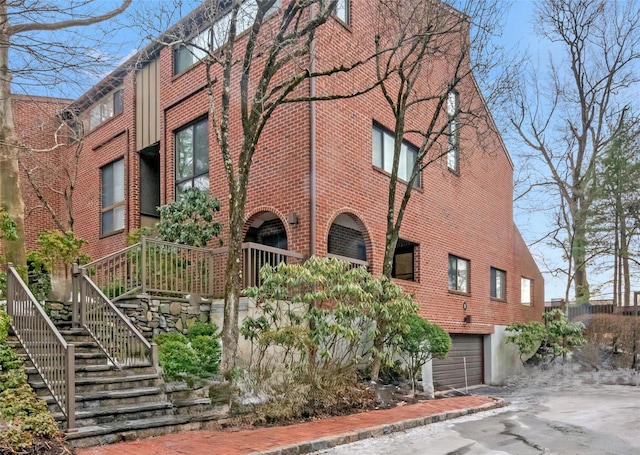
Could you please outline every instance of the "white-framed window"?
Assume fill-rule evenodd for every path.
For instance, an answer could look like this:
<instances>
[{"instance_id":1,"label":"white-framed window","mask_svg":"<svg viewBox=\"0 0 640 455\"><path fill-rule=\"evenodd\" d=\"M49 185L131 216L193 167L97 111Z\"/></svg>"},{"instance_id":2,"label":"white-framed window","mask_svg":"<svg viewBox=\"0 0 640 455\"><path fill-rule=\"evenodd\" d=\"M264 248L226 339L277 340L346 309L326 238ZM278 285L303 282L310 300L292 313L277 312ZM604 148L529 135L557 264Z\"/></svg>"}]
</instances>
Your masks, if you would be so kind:
<instances>
[{"instance_id":1,"label":"white-framed window","mask_svg":"<svg viewBox=\"0 0 640 455\"><path fill-rule=\"evenodd\" d=\"M125 226L125 211L124 166L124 159L123 158L101 167L101 234L104 235L123 230Z\"/></svg>"},{"instance_id":2,"label":"white-framed window","mask_svg":"<svg viewBox=\"0 0 640 455\"><path fill-rule=\"evenodd\" d=\"M533 289L533 280L529 279L530 278L521 277L521 305L532 305L533 301L532 293Z\"/></svg>"},{"instance_id":3,"label":"white-framed window","mask_svg":"<svg viewBox=\"0 0 640 455\"><path fill-rule=\"evenodd\" d=\"M228 41L231 18L231 12L228 12L217 19L211 26L200 32L186 44L180 45L174 48L174 75L180 74L204 58L209 51L214 51L222 46ZM237 15L236 24L236 37L252 26L257 15L258 7L256 0L247 0L241 5ZM277 0L267 13L271 14L281 7L281 0Z\"/></svg>"},{"instance_id":4,"label":"white-framed window","mask_svg":"<svg viewBox=\"0 0 640 455\"><path fill-rule=\"evenodd\" d=\"M175 179L176 191L176 200L185 189L195 187L209 191L209 161L208 138L208 122L207 118L203 118L189 124L176 131L175 136Z\"/></svg>"},{"instance_id":5,"label":"white-framed window","mask_svg":"<svg viewBox=\"0 0 640 455\"><path fill-rule=\"evenodd\" d=\"M335 7L335 13L334 11L335 16L343 22L348 25L350 24L350 0L338 0Z\"/></svg>"},{"instance_id":6,"label":"white-framed window","mask_svg":"<svg viewBox=\"0 0 640 455\"><path fill-rule=\"evenodd\" d=\"M453 255L449 255L448 274L449 290L461 292L465 293L469 293L469 277L470 261Z\"/></svg>"},{"instance_id":7,"label":"white-framed window","mask_svg":"<svg viewBox=\"0 0 640 455\"><path fill-rule=\"evenodd\" d=\"M491 267L490 271L491 289L491 297L497 299L506 300L506 272L497 268Z\"/></svg>"},{"instance_id":8,"label":"white-framed window","mask_svg":"<svg viewBox=\"0 0 640 455\"><path fill-rule=\"evenodd\" d=\"M372 131L372 161L373 165L387 172L391 173L393 164L395 140L393 134L385 129L374 123ZM410 179L418 154L418 148L406 141L402 141L398 171L398 178L407 181ZM413 186L416 187L421 187L421 176L419 171Z\"/></svg>"},{"instance_id":9,"label":"white-framed window","mask_svg":"<svg viewBox=\"0 0 640 455\"><path fill-rule=\"evenodd\" d=\"M122 89L118 89L101 98L97 103L93 105L89 112L89 126L88 131L92 130L107 120L123 112L124 102Z\"/></svg>"},{"instance_id":10,"label":"white-framed window","mask_svg":"<svg viewBox=\"0 0 640 455\"><path fill-rule=\"evenodd\" d=\"M447 109L448 121L447 136L448 140L447 157L447 162L448 168L455 172L459 172L459 120L458 116L459 112L459 94L455 91L450 91L447 96Z\"/></svg>"}]
</instances>

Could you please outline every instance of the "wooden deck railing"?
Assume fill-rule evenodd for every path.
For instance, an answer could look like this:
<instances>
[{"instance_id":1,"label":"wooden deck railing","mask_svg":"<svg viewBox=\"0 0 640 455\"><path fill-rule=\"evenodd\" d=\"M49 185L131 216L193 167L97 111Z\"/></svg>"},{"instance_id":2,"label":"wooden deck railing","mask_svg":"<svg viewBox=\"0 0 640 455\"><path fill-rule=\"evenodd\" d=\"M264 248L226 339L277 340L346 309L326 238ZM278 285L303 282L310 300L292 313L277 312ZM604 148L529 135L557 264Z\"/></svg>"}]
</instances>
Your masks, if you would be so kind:
<instances>
[{"instance_id":1,"label":"wooden deck railing","mask_svg":"<svg viewBox=\"0 0 640 455\"><path fill-rule=\"evenodd\" d=\"M333 254L327 254L327 258L332 258L347 262L351 264L350 270L351 269L359 267L365 267L367 270L369 266L369 262L349 257Z\"/></svg>"},{"instance_id":2,"label":"wooden deck railing","mask_svg":"<svg viewBox=\"0 0 640 455\"><path fill-rule=\"evenodd\" d=\"M222 298L224 291L224 276L228 251L226 247L214 249L193 247L166 242L154 239L142 238L141 242L101 259L82 266L95 284L104 292L105 296L113 300L137 294L163 295L176 297L197 294L205 297ZM301 262L304 258L303 254L254 243L242 243L242 252L244 287L253 286L259 283L259 269L266 264L275 266L282 262Z\"/></svg>"},{"instance_id":3,"label":"wooden deck railing","mask_svg":"<svg viewBox=\"0 0 640 455\"><path fill-rule=\"evenodd\" d=\"M75 267L74 272L74 299L74 321L86 328L92 337L114 365L118 367L145 364L157 367L158 361L157 346L153 343L149 343L126 316L112 303L102 291L87 275L86 269Z\"/></svg>"},{"instance_id":4,"label":"wooden deck railing","mask_svg":"<svg viewBox=\"0 0 640 455\"><path fill-rule=\"evenodd\" d=\"M74 345L66 342L12 265L7 264L7 311L11 319L11 326L13 330L42 379L67 419L67 432L75 431L75 356Z\"/></svg>"}]
</instances>

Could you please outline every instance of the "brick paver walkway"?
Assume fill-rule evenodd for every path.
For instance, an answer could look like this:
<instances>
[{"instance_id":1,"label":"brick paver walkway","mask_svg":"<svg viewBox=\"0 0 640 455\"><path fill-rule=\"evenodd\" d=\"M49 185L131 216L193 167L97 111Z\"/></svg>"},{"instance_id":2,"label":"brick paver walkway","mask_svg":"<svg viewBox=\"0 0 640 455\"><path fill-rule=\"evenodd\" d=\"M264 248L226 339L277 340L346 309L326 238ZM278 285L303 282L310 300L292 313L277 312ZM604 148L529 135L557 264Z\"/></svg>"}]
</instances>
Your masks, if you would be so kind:
<instances>
[{"instance_id":1,"label":"brick paver walkway","mask_svg":"<svg viewBox=\"0 0 640 455\"><path fill-rule=\"evenodd\" d=\"M78 455L173 455L184 454L207 455L246 455L252 453L269 451L277 448L299 444L324 438L347 434L346 442L363 437L357 433L370 428L377 428L371 434L382 434L390 431L382 426L439 414L464 410L494 403L494 399L484 396L465 396L433 400L411 405L344 416L323 419L294 425L243 430L204 430L179 433L136 441L78 450Z\"/></svg>"}]
</instances>

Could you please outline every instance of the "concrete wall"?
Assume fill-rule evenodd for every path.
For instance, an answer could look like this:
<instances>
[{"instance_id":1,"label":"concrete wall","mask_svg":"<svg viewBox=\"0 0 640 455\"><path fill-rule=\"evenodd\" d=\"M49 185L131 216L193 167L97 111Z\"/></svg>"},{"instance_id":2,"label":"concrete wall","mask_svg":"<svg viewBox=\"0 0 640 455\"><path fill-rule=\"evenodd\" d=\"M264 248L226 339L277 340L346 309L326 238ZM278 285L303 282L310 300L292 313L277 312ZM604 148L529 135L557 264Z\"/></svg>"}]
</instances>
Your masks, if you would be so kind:
<instances>
[{"instance_id":1,"label":"concrete wall","mask_svg":"<svg viewBox=\"0 0 640 455\"><path fill-rule=\"evenodd\" d=\"M484 341L484 376L486 384L495 385L504 385L509 378L523 372L524 368L519 358L519 354L518 350L515 346L506 344L506 326L496 325L494 333L490 335L486 335Z\"/></svg>"}]
</instances>

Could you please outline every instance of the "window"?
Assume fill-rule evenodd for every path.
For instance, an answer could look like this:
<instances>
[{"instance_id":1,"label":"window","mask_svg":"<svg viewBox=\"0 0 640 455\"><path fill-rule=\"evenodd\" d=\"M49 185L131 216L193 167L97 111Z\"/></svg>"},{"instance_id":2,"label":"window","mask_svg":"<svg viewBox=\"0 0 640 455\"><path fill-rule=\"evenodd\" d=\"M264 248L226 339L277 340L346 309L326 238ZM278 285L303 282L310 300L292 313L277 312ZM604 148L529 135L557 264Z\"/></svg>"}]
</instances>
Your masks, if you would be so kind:
<instances>
[{"instance_id":1,"label":"window","mask_svg":"<svg viewBox=\"0 0 640 455\"><path fill-rule=\"evenodd\" d=\"M532 296L533 284L531 279L526 278L522 277L521 280L521 305L532 305Z\"/></svg>"},{"instance_id":2,"label":"window","mask_svg":"<svg viewBox=\"0 0 640 455\"><path fill-rule=\"evenodd\" d=\"M124 159L120 159L101 168L101 233L104 235L124 229L125 224L124 181Z\"/></svg>"},{"instance_id":3,"label":"window","mask_svg":"<svg viewBox=\"0 0 640 455\"><path fill-rule=\"evenodd\" d=\"M382 128L374 124L372 131L372 161L373 165L390 173L392 172L394 153L394 146L395 142L393 134ZM418 153L418 148L403 140L400 154L400 158L398 168L398 178L408 181L411 176ZM414 182L414 187L421 187L421 177L419 171Z\"/></svg>"},{"instance_id":4,"label":"window","mask_svg":"<svg viewBox=\"0 0 640 455\"><path fill-rule=\"evenodd\" d=\"M415 266L415 255L418 244L413 243L399 238L394 253L392 271L392 277L395 278L412 281L416 281Z\"/></svg>"},{"instance_id":5,"label":"window","mask_svg":"<svg viewBox=\"0 0 640 455\"><path fill-rule=\"evenodd\" d=\"M448 126L448 134L447 162L448 168L457 172L459 169L459 125L458 121L459 105L459 97L457 92L453 91L448 93L447 102Z\"/></svg>"},{"instance_id":6,"label":"window","mask_svg":"<svg viewBox=\"0 0 640 455\"><path fill-rule=\"evenodd\" d=\"M335 7L335 16L339 19L346 24L350 23L350 0L338 0Z\"/></svg>"},{"instance_id":7,"label":"window","mask_svg":"<svg viewBox=\"0 0 640 455\"><path fill-rule=\"evenodd\" d=\"M122 113L124 105L123 91L120 89L104 97L92 107L89 113L89 131L94 129L102 123L111 118Z\"/></svg>"},{"instance_id":8,"label":"window","mask_svg":"<svg viewBox=\"0 0 640 455\"><path fill-rule=\"evenodd\" d=\"M495 268L491 267L491 277L490 275L491 283L491 297L496 299L505 300L506 298L506 272Z\"/></svg>"},{"instance_id":9,"label":"window","mask_svg":"<svg viewBox=\"0 0 640 455\"><path fill-rule=\"evenodd\" d=\"M449 255L449 270L448 274L449 278L449 290L469 293L469 261L453 255Z\"/></svg>"},{"instance_id":10,"label":"window","mask_svg":"<svg viewBox=\"0 0 640 455\"><path fill-rule=\"evenodd\" d=\"M212 26L201 32L190 40L189 44L184 44L175 48L174 53L174 74L180 74L205 57L208 51L213 51L221 47L228 41L228 37L232 13L228 12L215 21ZM236 37L252 26L257 15L258 5L255 0L248 0L241 5L237 15L236 24ZM280 8L281 4L281 0L277 0L267 13L270 14Z\"/></svg>"},{"instance_id":11,"label":"window","mask_svg":"<svg viewBox=\"0 0 640 455\"><path fill-rule=\"evenodd\" d=\"M193 187L209 190L209 182L208 123L206 117L193 123L181 129L175 133L176 169L176 200L185 189Z\"/></svg>"}]
</instances>

